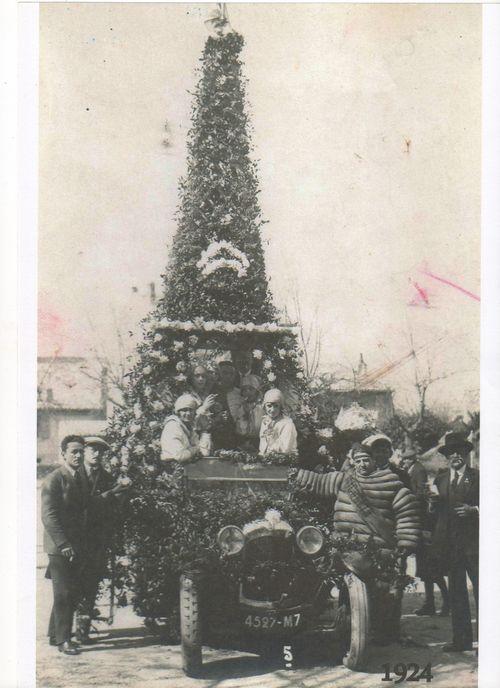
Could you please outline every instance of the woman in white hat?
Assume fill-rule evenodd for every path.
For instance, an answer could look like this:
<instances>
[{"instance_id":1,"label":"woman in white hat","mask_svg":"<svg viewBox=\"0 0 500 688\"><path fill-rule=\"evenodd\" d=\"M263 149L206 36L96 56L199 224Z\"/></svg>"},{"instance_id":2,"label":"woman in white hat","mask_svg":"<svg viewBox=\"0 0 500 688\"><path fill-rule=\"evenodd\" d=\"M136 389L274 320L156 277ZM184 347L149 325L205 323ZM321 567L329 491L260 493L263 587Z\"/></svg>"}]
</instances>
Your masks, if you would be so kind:
<instances>
[{"instance_id":1,"label":"woman in white hat","mask_svg":"<svg viewBox=\"0 0 500 688\"><path fill-rule=\"evenodd\" d=\"M161 459L164 461L177 461L182 463L192 461L201 456L199 436L195 428L196 411L198 407L198 402L193 395L186 393L177 398L174 407L174 413L167 417L161 436Z\"/></svg>"},{"instance_id":2,"label":"woman in white hat","mask_svg":"<svg viewBox=\"0 0 500 688\"><path fill-rule=\"evenodd\" d=\"M264 396L263 405L265 415L262 420L260 431L260 436L259 453L265 455L273 452L287 454L297 454L297 432L294 424L291 418L283 414L284 404L283 394L280 390L275 388L267 391Z\"/></svg>"}]
</instances>

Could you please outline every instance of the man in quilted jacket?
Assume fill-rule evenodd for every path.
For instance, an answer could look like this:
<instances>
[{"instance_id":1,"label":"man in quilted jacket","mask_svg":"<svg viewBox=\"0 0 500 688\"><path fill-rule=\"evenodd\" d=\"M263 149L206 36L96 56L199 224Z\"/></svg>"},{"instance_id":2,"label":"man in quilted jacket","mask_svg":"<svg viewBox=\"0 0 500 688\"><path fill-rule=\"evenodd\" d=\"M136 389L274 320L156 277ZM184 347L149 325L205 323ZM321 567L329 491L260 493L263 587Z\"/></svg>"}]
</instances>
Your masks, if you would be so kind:
<instances>
[{"instance_id":1,"label":"man in quilted jacket","mask_svg":"<svg viewBox=\"0 0 500 688\"><path fill-rule=\"evenodd\" d=\"M388 467L379 468L370 452L362 446L355 446L351 452L353 471L335 471L324 474L302 469L297 473L296 482L299 489L311 492L321 497L333 500L333 526L336 531L353 537L360 542L371 540L384 551L398 550L402 559L417 549L421 538L421 517L419 503L415 496ZM383 601L372 585L372 605L380 611L375 613L374 624L378 643L383 644L398 639L401 593L390 605L388 600ZM380 615L382 609L386 609L382 619Z\"/></svg>"}]
</instances>

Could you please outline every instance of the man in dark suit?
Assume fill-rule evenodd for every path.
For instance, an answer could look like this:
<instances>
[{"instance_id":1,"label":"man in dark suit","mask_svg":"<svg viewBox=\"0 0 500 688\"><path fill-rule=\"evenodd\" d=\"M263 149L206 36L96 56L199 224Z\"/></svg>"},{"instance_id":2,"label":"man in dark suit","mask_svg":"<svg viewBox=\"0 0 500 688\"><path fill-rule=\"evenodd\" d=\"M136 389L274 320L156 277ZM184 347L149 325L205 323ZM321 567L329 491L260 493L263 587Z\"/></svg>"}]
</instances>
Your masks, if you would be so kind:
<instances>
[{"instance_id":1,"label":"man in dark suit","mask_svg":"<svg viewBox=\"0 0 500 688\"><path fill-rule=\"evenodd\" d=\"M99 585L106 572L107 558L107 548L111 534L113 508L117 497L125 492L127 486L116 484L111 474L102 467L103 454L111 448L101 437L86 437L85 442L83 463L76 471L81 482L84 502L84 543L81 568L81 593L77 611L77 623L76 640L82 644L90 644L89 632Z\"/></svg>"},{"instance_id":2,"label":"man in dark suit","mask_svg":"<svg viewBox=\"0 0 500 688\"><path fill-rule=\"evenodd\" d=\"M46 576L52 579L54 597L48 632L50 644L58 646L59 651L67 655L74 655L78 653L77 646L71 642L71 635L73 616L79 593L79 559L82 549L84 503L81 488L78 482L77 471L83 458L84 442L82 436L70 435L63 439L61 445L63 464L49 475L44 482L42 489L42 520L44 527L44 550L48 554L49 564Z\"/></svg>"},{"instance_id":3,"label":"man in dark suit","mask_svg":"<svg viewBox=\"0 0 500 688\"><path fill-rule=\"evenodd\" d=\"M437 475L434 482L434 492L431 496L431 511L437 515L433 538L433 547L437 555L449 564L449 588L453 636L452 643L442 648L449 652L459 652L472 649L473 638L467 584L467 575L471 581L476 605L476 613L478 613L478 571L479 549L479 471L468 466L469 456L472 446L462 434L455 432L448 432L438 450L448 458L449 467Z\"/></svg>"}]
</instances>

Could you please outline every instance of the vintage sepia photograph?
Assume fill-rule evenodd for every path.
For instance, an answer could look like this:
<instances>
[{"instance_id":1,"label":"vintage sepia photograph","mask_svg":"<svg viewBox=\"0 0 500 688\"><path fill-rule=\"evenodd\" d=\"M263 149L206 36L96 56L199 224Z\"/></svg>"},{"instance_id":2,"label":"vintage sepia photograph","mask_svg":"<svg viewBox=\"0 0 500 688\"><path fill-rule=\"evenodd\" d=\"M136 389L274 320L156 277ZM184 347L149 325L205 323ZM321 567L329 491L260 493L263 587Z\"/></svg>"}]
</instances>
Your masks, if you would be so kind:
<instances>
[{"instance_id":1,"label":"vintage sepia photograph","mask_svg":"<svg viewBox=\"0 0 500 688\"><path fill-rule=\"evenodd\" d=\"M37 438L36 667L38 688L130 687L201 688L334 688L416 682L447 688L478 687L480 402L482 6L475 4L202 3L49 2L39 5Z\"/></svg>"}]
</instances>

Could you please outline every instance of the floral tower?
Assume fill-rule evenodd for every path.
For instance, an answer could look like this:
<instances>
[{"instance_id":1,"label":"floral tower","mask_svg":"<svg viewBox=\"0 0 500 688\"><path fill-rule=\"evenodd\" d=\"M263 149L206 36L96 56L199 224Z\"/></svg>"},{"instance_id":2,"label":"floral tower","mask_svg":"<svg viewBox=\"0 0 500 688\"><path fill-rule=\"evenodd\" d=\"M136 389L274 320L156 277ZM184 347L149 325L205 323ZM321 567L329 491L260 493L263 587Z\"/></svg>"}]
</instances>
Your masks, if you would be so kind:
<instances>
[{"instance_id":1,"label":"floral tower","mask_svg":"<svg viewBox=\"0 0 500 688\"><path fill-rule=\"evenodd\" d=\"M191 128L188 135L187 175L179 184L180 202L177 214L177 229L164 279L164 294L143 324L144 338L138 349L137 361L129 375L123 404L110 423L109 435L114 455L110 465L123 482L133 483L123 510L123 541L114 545L121 554L114 575L132 591L135 610L147 617L168 617L171 635L175 635L179 569L188 553L208 545L211 533L230 511L236 520L242 509L242 500L199 493L187 501L176 476L164 474L160 460L160 438L166 415L171 414L175 397L186 391L189 372L197 361L209 366L221 355L230 356L241 373L250 372L259 376L264 388L279 387L287 390L296 401L307 394L294 327L279 322L269 291L260 231L263 222L259 206L256 167L250 156L249 123L240 56L244 38L231 30L226 19L221 16L214 33L207 39L201 59L200 77L194 96ZM262 505L257 501L247 503L247 512L258 515Z\"/></svg>"}]
</instances>

